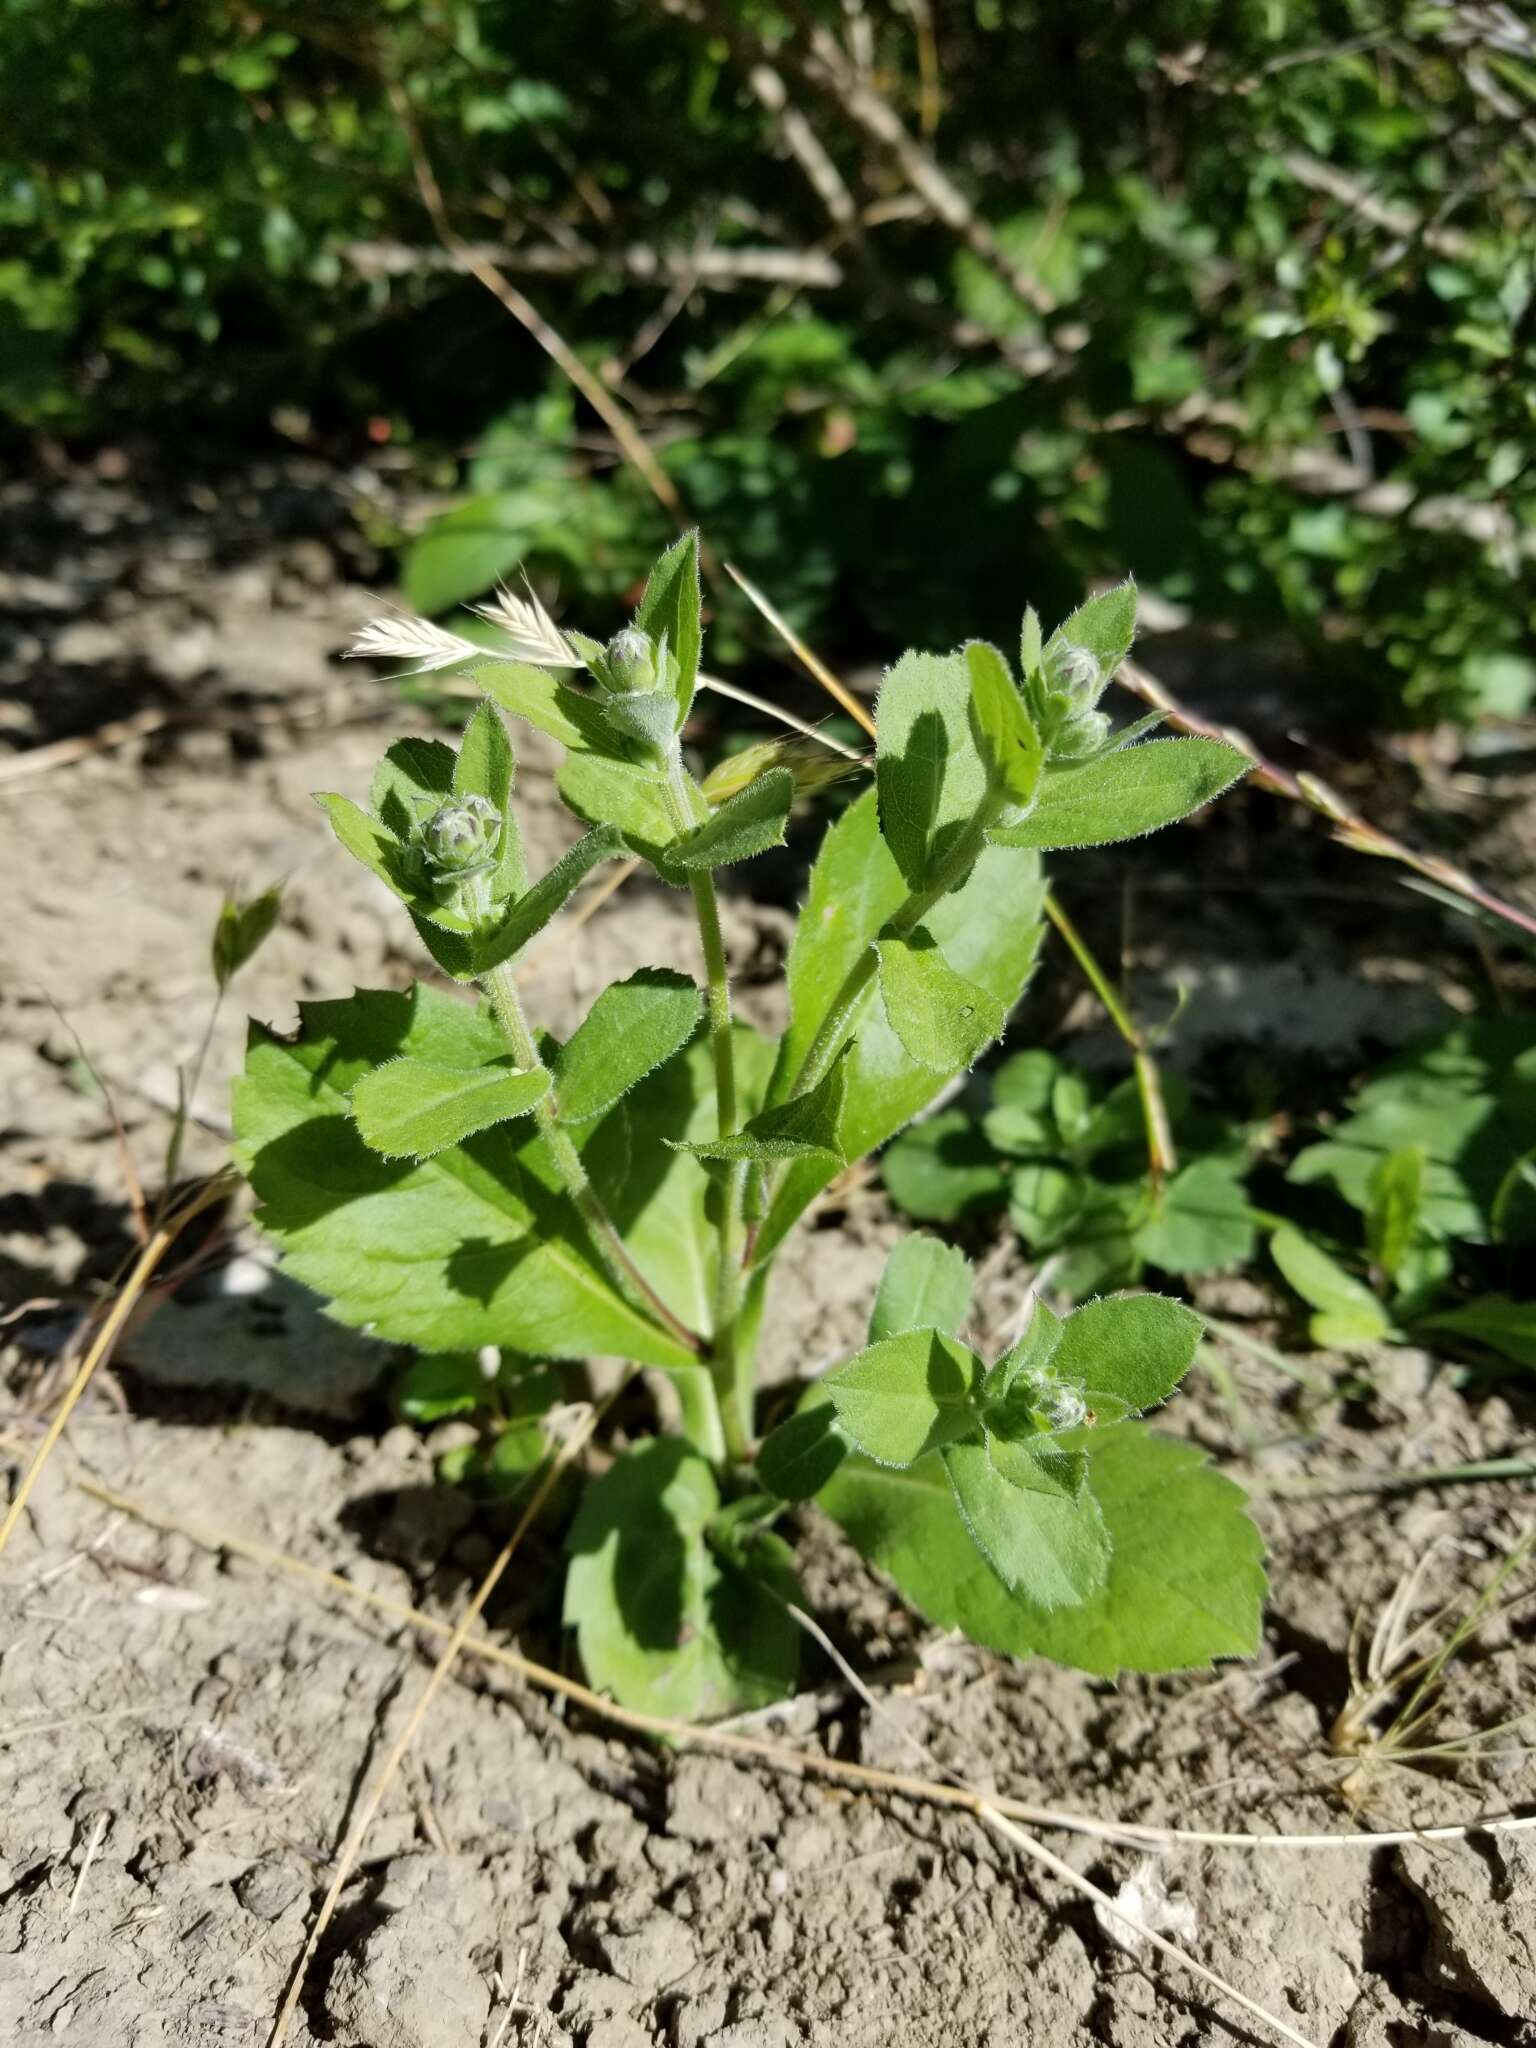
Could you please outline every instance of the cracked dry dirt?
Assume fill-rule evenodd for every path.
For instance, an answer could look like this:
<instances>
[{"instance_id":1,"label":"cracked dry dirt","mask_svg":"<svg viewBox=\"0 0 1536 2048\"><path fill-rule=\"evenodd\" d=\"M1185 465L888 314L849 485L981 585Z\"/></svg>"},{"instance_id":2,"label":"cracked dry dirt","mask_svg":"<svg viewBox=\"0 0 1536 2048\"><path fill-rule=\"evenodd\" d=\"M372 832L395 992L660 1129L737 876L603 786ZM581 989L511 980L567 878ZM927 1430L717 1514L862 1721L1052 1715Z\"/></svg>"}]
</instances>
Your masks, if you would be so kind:
<instances>
[{"instance_id":1,"label":"cracked dry dirt","mask_svg":"<svg viewBox=\"0 0 1536 2048\"><path fill-rule=\"evenodd\" d=\"M129 1333L113 1375L83 1407L0 1568L0 2039L21 2048L254 2048L265 2039L356 1797L416 1698L434 1643L345 1600L126 1518L80 1489L91 1478L188 1520L264 1541L433 1613L452 1615L492 1551L491 1531L431 1478L436 1440L390 1423L375 1348L319 1322L245 1241L230 1282L191 1287ZM50 1301L4 1328L3 1465L12 1479L32 1452L59 1348L130 1238L116 1143L56 1003L120 1105L141 1167L153 1162L175 1073L202 1029L205 939L223 884L288 877L284 923L219 1022L189 1167L213 1165L244 1011L286 1023L294 995L401 982L420 968L368 877L333 854L307 792L362 782L390 702L328 657L369 603L350 576L374 573L347 513L359 484L298 466L183 500L76 477L39 514L14 500L24 544L1 592L18 748L85 731L150 705L172 713L157 735L0 788L0 856L14 892L0 1015L0 1281L8 1306ZM1019 2042L1133 2048L1262 2037L1186 1977L1116 1946L1072 1893L1029 1869L966 1815L641 1746L470 1659L443 1695L382 1813L306 1987L294 2040L366 2048L586 2043L589 2048L1003 2048ZM1536 1772L1513 1744L1462 1780L1380 1773L1360 1813L1341 1802L1326 1733L1344 1697L1349 1630L1431 1545L1441 1594L1475 1581L1518 1535L1529 1504L1516 1487L1257 1500L1276 1592L1253 1666L1120 1687L976 1653L922 1629L812 1515L799 1524L807 1594L883 1704L875 1715L822 1663L772 1726L797 1744L909 1771L912 1739L979 1788L1153 1824L1306 1831L1427 1824L1536 1797ZM1171 1852L1161 1870L1188 1913L1190 1951L1316 2042L1368 2048L1536 2043L1536 1851L1515 1838L1362 1854ZM1298 1418L1289 1385L1237 1352L1225 1359L1264 1448L1245 1465L1265 1485L1321 1469L1435 1465L1495 1454L1531 1433L1514 1391L1469 1397L1415 1353L1383 1359L1376 1401ZM893 1225L875 1192L804 1236L779 1282L775 1374L812 1370L857 1337ZM1344 1036L1419 1029L1456 1003L1462 962L1415 959L1364 901L1297 968L1318 989L1348 961L1359 1010ZM687 923L666 894L634 886L611 913L542 956L529 1000L557 1030L608 980L649 958L688 959ZM1489 1725L1530 1697L1533 1651L1524 1608L1487 1632L1453 1684L1446 1727ZM1243 978L1242 908L1217 902L1203 935L1146 918L1147 971ZM562 1656L547 1602L553 1552L525 1550L489 1622L550 1662ZM728 935L739 966L765 982L786 932L783 911L735 898ZM1202 1384L1167 1420L1246 1470L1232 1408ZM535 750L523 783L531 843L547 856L563 831ZM1112 1892L1138 1869L1135 1854L1078 1838L1063 1853ZM1262 1322L1272 1304L1241 1282L1210 1289L1208 1306ZM1004 1255L987 1264L999 1314L1015 1301L1024 1273ZM1234 830L1218 851L1234 881L1263 865ZM1376 932L1370 972L1356 971L1363 922Z\"/></svg>"}]
</instances>

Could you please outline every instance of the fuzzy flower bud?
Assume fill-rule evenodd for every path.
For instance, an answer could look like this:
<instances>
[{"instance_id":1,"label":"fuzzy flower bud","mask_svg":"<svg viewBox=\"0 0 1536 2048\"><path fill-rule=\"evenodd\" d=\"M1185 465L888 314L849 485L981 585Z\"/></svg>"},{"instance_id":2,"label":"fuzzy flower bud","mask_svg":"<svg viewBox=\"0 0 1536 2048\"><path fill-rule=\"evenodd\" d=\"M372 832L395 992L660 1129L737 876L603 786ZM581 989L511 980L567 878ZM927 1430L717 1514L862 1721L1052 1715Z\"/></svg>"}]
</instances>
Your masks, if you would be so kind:
<instances>
[{"instance_id":1,"label":"fuzzy flower bud","mask_svg":"<svg viewBox=\"0 0 1536 2048\"><path fill-rule=\"evenodd\" d=\"M1053 655L1051 662L1052 678L1057 686L1084 700L1090 705L1097 701L1105 680L1099 660L1090 650L1072 642L1063 642Z\"/></svg>"},{"instance_id":2,"label":"fuzzy flower bud","mask_svg":"<svg viewBox=\"0 0 1536 2048\"><path fill-rule=\"evenodd\" d=\"M1045 1395L1041 1404L1041 1411L1052 1432L1066 1431L1083 1424L1088 1412L1087 1403L1083 1393L1074 1387L1064 1385L1051 1388Z\"/></svg>"},{"instance_id":3,"label":"fuzzy flower bud","mask_svg":"<svg viewBox=\"0 0 1536 2048\"><path fill-rule=\"evenodd\" d=\"M606 647L606 662L612 688L617 692L632 693L651 690L657 681L655 650L649 635L636 627L627 627L613 636Z\"/></svg>"},{"instance_id":4,"label":"fuzzy flower bud","mask_svg":"<svg viewBox=\"0 0 1536 2048\"><path fill-rule=\"evenodd\" d=\"M434 865L441 871L461 876L485 867L494 856L502 829L502 820L494 805L486 797L475 795L446 802L428 819L423 832L424 844Z\"/></svg>"}]
</instances>

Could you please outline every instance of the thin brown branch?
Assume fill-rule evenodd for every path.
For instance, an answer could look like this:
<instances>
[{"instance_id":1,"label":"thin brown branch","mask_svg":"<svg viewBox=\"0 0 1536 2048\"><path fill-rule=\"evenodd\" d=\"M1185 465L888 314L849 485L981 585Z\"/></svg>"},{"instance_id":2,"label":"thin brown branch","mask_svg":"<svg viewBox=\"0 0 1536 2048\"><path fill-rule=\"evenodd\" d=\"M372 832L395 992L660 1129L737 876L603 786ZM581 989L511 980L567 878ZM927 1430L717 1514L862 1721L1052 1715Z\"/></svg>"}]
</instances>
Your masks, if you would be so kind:
<instances>
[{"instance_id":1,"label":"thin brown branch","mask_svg":"<svg viewBox=\"0 0 1536 2048\"><path fill-rule=\"evenodd\" d=\"M680 528L690 523L681 495L620 402L527 298L496 266L459 237L449 218L443 197L407 96L397 80L389 78L385 87L409 144L419 194L441 243L502 305L549 356L602 419L625 456Z\"/></svg>"},{"instance_id":2,"label":"thin brown branch","mask_svg":"<svg viewBox=\"0 0 1536 2048\"><path fill-rule=\"evenodd\" d=\"M690 249L633 244L623 247L563 246L553 243L468 243L429 249L401 242L361 241L347 244L341 254L359 275L366 278L456 273L478 274L478 266L494 267L504 273L557 278L603 276L641 284L685 285L690 288L729 289L763 283L788 284L804 290L833 290L844 284L844 270L826 250L761 247Z\"/></svg>"},{"instance_id":3,"label":"thin brown branch","mask_svg":"<svg viewBox=\"0 0 1536 2048\"><path fill-rule=\"evenodd\" d=\"M1242 730L1217 725L1190 712L1147 671L1129 660L1118 671L1117 681L1145 702L1163 711L1170 725L1187 734L1220 740L1244 754L1252 764L1251 780L1257 785L1313 809L1330 821L1340 842L1353 850L1388 859L1408 868L1426 880L1463 898L1484 912L1536 937L1536 915L1498 897L1463 869L1437 855L1423 853L1365 819L1319 777L1305 773L1292 774L1268 760Z\"/></svg>"}]
</instances>

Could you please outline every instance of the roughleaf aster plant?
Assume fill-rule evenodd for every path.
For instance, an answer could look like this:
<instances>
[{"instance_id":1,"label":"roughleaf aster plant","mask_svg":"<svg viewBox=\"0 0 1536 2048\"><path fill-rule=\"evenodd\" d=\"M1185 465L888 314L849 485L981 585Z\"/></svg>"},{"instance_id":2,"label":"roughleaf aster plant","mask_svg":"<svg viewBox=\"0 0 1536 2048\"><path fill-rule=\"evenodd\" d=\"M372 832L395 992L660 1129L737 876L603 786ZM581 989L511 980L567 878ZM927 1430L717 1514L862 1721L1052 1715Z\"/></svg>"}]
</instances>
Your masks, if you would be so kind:
<instances>
[{"instance_id":1,"label":"roughleaf aster plant","mask_svg":"<svg viewBox=\"0 0 1536 2048\"><path fill-rule=\"evenodd\" d=\"M1048 637L1027 611L1016 666L988 643L901 658L879 695L875 782L825 834L787 963L789 1025L774 1041L734 1018L715 874L781 843L800 780L773 748L755 750L729 777L696 779L681 745L702 656L697 539L687 536L658 561L633 620L605 643L556 625L535 598L503 593L481 613L500 638L495 649L403 616L370 625L353 650L429 670L462 665L485 694L457 746L408 738L387 749L366 803L321 796L340 842L399 899L452 992L429 984L305 1005L293 1039L256 1026L235 1101L238 1151L290 1273L328 1298L333 1315L421 1354L406 1384L408 1413L482 1413L489 1445L478 1470L507 1490L538 1463L570 1363L604 1355L672 1377L683 1429L632 1443L588 1487L570 1525L564 1611L592 1681L630 1704L697 1718L744 1710L792 1690L801 1640L792 1551L777 1527L791 1502L816 1501L925 1616L1006 1653L1040 1652L1098 1673L1187 1667L1254 1648L1263 1588L1258 1541L1237 1489L1191 1448L1137 1419L1175 1391L1202 1334L1190 1309L1154 1294L1093 1299L1062 1316L1036 1301L1017 1343L986 1359L968 1341L973 1277L962 1253L926 1235L896 1246L873 1304L867 1346L808 1387L794 1412L760 1435L755 1361L777 1261L798 1220L834 1175L889 1140L998 1040L1034 964L1041 930L1041 854L1132 838L1182 818L1234 782L1246 762L1216 741L1111 732L1099 702L1135 630L1132 585L1090 600ZM518 957L599 864L633 854L692 899L698 962L665 961L606 987L564 1044L526 1018L517 982ZM560 743L559 792L586 830L551 869L530 878L514 811L514 753L504 713Z\"/></svg>"}]
</instances>

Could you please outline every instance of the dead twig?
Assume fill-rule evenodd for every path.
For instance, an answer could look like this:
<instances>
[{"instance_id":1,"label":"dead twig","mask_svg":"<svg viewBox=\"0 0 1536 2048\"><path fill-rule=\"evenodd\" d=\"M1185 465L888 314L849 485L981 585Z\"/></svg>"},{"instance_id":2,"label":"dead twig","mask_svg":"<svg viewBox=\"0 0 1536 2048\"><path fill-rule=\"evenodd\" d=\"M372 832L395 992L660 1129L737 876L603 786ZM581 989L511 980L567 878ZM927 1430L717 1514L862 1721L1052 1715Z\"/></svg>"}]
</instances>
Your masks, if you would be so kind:
<instances>
[{"instance_id":1,"label":"dead twig","mask_svg":"<svg viewBox=\"0 0 1536 2048\"><path fill-rule=\"evenodd\" d=\"M1498 897L1461 868L1439 856L1422 853L1365 819L1322 779L1309 773L1292 774L1268 760L1241 729L1218 726L1187 710L1152 674L1129 660L1118 670L1116 679L1134 695L1163 712L1170 726L1189 735L1217 739L1241 751L1252 764L1251 782L1312 809L1330 821L1341 844L1355 851L1394 861L1497 918L1536 938L1536 916Z\"/></svg>"}]
</instances>

